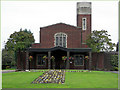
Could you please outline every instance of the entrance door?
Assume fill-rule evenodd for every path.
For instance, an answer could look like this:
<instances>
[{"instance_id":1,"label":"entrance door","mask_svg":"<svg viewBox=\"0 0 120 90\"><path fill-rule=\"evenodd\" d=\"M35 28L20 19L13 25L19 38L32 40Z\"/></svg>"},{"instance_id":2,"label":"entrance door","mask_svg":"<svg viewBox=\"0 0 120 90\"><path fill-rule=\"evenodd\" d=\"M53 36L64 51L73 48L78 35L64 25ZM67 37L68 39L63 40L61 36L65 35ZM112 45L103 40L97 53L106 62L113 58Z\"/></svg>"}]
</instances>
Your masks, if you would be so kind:
<instances>
[{"instance_id":1,"label":"entrance door","mask_svg":"<svg viewBox=\"0 0 120 90\"><path fill-rule=\"evenodd\" d=\"M62 56L66 56L67 54L67 52L65 51L60 50L56 50L52 52L52 56L56 57L55 58L55 62L54 60L55 64L55 69L65 69L66 65L66 63L62 60ZM53 66L53 62L51 62L51 68Z\"/></svg>"}]
</instances>

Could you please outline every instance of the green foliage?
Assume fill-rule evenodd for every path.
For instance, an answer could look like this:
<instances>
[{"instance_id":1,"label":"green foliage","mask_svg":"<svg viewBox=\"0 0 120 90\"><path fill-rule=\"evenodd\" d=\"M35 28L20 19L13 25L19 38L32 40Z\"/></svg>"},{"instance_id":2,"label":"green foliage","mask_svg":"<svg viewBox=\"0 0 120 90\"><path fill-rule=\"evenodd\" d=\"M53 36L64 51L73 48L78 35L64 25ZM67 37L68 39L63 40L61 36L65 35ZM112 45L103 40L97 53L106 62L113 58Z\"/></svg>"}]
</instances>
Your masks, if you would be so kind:
<instances>
[{"instance_id":1,"label":"green foliage","mask_svg":"<svg viewBox=\"0 0 120 90\"><path fill-rule=\"evenodd\" d=\"M67 60L67 56L62 56L62 60L65 60L63 61Z\"/></svg>"},{"instance_id":2,"label":"green foliage","mask_svg":"<svg viewBox=\"0 0 120 90\"><path fill-rule=\"evenodd\" d=\"M118 71L118 67L113 67L112 71L113 70L114 71Z\"/></svg>"},{"instance_id":3,"label":"green foliage","mask_svg":"<svg viewBox=\"0 0 120 90\"><path fill-rule=\"evenodd\" d=\"M22 30L21 28L19 32L15 32L12 34L10 36L7 42L5 47L7 48L5 49L13 50L14 51L23 50L31 46L32 42L33 44L35 40L34 41L34 37L30 30L28 31L26 30L28 29L26 29L22 31Z\"/></svg>"},{"instance_id":4,"label":"green foliage","mask_svg":"<svg viewBox=\"0 0 120 90\"><path fill-rule=\"evenodd\" d=\"M54 61L55 59L55 57L53 56L51 56L51 60Z\"/></svg>"},{"instance_id":5,"label":"green foliage","mask_svg":"<svg viewBox=\"0 0 120 90\"><path fill-rule=\"evenodd\" d=\"M9 69L10 67L11 66L6 66L6 69Z\"/></svg>"},{"instance_id":6,"label":"green foliage","mask_svg":"<svg viewBox=\"0 0 120 90\"><path fill-rule=\"evenodd\" d=\"M118 55L111 55L111 60L112 70L118 71Z\"/></svg>"},{"instance_id":7,"label":"green foliage","mask_svg":"<svg viewBox=\"0 0 120 90\"><path fill-rule=\"evenodd\" d=\"M15 65L16 63L15 62L14 51L9 51L5 49L3 49L2 52L2 65Z\"/></svg>"},{"instance_id":8,"label":"green foliage","mask_svg":"<svg viewBox=\"0 0 120 90\"><path fill-rule=\"evenodd\" d=\"M107 51L108 51L108 52L113 50L115 46L115 44L110 41L112 40L108 37L110 36L106 30L103 30L99 31L95 30L90 34L92 35L88 36L88 39L86 41L87 45L91 48L92 48L93 53L94 52Z\"/></svg>"},{"instance_id":9,"label":"green foliage","mask_svg":"<svg viewBox=\"0 0 120 90\"><path fill-rule=\"evenodd\" d=\"M111 55L111 65L115 67L118 67L118 55Z\"/></svg>"},{"instance_id":10,"label":"green foliage","mask_svg":"<svg viewBox=\"0 0 120 90\"><path fill-rule=\"evenodd\" d=\"M5 50L2 54L3 62L1 63L6 64L9 60L11 65L15 65L16 63L17 53L18 51L20 56L20 51L24 51L26 48L30 47L32 43L34 43L35 40L34 39L33 33L31 33L30 29L28 32L27 29L23 30L21 28L19 32L15 32L12 34L10 36L7 42L6 41ZM21 60L21 57L20 58Z\"/></svg>"}]
</instances>

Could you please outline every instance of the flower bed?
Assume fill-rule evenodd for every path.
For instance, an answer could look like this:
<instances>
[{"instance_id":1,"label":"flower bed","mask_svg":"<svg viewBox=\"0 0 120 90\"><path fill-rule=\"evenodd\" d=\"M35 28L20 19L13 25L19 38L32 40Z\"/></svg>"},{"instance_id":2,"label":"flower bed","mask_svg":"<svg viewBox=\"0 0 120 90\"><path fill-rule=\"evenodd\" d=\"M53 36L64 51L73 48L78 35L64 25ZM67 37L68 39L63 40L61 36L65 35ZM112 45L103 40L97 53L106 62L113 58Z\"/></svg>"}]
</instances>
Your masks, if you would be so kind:
<instances>
[{"instance_id":1,"label":"flower bed","mask_svg":"<svg viewBox=\"0 0 120 90\"><path fill-rule=\"evenodd\" d=\"M63 70L49 70L51 71L47 71L40 76L32 82L33 84L42 83L56 83L61 84L65 82L65 71Z\"/></svg>"}]
</instances>

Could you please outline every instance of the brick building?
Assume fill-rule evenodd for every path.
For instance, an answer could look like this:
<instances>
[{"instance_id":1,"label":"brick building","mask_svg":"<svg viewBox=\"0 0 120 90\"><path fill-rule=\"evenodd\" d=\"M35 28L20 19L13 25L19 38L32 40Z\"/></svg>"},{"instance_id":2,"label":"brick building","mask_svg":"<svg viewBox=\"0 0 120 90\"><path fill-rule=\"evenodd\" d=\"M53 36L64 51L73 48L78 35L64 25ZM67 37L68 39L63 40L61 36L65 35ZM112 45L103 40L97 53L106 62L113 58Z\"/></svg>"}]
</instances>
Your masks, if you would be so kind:
<instances>
[{"instance_id":1,"label":"brick building","mask_svg":"<svg viewBox=\"0 0 120 90\"><path fill-rule=\"evenodd\" d=\"M33 55L33 59L30 63L30 68L33 69L54 69L52 68L59 69L91 69L91 63L92 57L91 52L91 48L90 48L86 45L86 41L87 37L91 32L91 3L89 2L78 2L77 5L77 26L73 26L68 24L62 23L53 24L45 27L41 27L40 30L40 43L35 43L31 46L33 47L28 48L26 53L26 60L24 63L24 69L28 69L29 67L29 61L28 57ZM62 60L63 55L67 57L67 60ZM89 60L85 61L85 56L89 56ZM55 57L55 61L51 60L51 56L53 56ZM69 59L69 57L73 57L75 59L71 60ZM48 59L43 59L44 56L47 56ZM18 69L19 68L22 66L18 65ZM18 63L20 63L20 60L18 60Z\"/></svg>"}]
</instances>

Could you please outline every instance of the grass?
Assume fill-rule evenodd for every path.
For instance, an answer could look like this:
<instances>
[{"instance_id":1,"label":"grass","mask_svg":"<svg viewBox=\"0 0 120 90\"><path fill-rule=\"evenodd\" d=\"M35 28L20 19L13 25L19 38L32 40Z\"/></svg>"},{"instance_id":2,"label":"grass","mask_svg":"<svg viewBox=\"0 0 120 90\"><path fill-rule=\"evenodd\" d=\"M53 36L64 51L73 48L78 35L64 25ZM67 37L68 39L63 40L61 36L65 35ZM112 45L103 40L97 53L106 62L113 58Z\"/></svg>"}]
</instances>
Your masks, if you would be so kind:
<instances>
[{"instance_id":1,"label":"grass","mask_svg":"<svg viewBox=\"0 0 120 90\"><path fill-rule=\"evenodd\" d=\"M100 71L102 72L98 71L99 72L95 71L97 72L82 72L78 73L80 72L72 73L73 72L69 73L71 72L66 72L67 76L66 74L67 78L66 76L66 82L70 83L69 84L69 88L117 88L118 86L118 75L114 73L106 72Z\"/></svg>"},{"instance_id":2,"label":"grass","mask_svg":"<svg viewBox=\"0 0 120 90\"><path fill-rule=\"evenodd\" d=\"M118 74L113 73L109 72L100 71L96 72L98 71L94 71L90 72L66 72L65 83L63 84L55 84L51 83L47 84L31 84L31 82L39 76L42 75L43 72L20 72L4 73L2 75L2 87L5 88L118 88Z\"/></svg>"}]
</instances>

